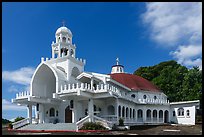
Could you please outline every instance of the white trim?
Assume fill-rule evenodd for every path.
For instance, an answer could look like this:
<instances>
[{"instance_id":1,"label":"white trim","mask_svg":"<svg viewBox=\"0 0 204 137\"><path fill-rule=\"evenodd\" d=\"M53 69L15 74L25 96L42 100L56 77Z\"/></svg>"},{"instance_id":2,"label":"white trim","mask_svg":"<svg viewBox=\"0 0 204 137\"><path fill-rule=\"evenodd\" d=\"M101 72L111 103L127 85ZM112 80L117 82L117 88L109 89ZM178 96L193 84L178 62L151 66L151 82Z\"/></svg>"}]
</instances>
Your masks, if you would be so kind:
<instances>
[{"instance_id":1,"label":"white trim","mask_svg":"<svg viewBox=\"0 0 204 137\"><path fill-rule=\"evenodd\" d=\"M189 101L177 102L171 102L170 105L182 104L195 103L200 103L200 101L199 100L195 100L193 101Z\"/></svg>"}]
</instances>

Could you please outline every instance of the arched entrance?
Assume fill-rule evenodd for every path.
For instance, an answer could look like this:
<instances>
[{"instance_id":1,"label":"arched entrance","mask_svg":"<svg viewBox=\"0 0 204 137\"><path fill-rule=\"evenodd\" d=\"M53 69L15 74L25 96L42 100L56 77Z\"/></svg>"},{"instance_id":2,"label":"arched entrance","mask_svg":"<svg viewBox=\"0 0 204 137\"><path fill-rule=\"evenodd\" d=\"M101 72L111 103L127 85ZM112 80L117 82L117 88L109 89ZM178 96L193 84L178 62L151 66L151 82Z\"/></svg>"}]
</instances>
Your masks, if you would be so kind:
<instances>
[{"instance_id":1,"label":"arched entrance","mask_svg":"<svg viewBox=\"0 0 204 137\"><path fill-rule=\"evenodd\" d=\"M169 121L169 112L166 110L164 113L164 123L168 123Z\"/></svg>"},{"instance_id":2,"label":"arched entrance","mask_svg":"<svg viewBox=\"0 0 204 137\"><path fill-rule=\"evenodd\" d=\"M65 110L65 123L72 123L72 110L70 110L70 106L68 106Z\"/></svg>"}]
</instances>

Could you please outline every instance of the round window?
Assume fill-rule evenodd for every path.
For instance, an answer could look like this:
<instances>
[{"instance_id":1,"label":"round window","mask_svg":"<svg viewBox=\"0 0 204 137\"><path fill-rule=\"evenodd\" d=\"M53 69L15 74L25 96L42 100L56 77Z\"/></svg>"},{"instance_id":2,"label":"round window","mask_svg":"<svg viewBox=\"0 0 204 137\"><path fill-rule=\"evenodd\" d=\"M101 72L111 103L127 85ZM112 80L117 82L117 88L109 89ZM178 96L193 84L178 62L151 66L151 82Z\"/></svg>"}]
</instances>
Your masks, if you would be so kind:
<instances>
[{"instance_id":1,"label":"round window","mask_svg":"<svg viewBox=\"0 0 204 137\"><path fill-rule=\"evenodd\" d=\"M145 99L148 97L145 95L142 97Z\"/></svg>"}]
</instances>

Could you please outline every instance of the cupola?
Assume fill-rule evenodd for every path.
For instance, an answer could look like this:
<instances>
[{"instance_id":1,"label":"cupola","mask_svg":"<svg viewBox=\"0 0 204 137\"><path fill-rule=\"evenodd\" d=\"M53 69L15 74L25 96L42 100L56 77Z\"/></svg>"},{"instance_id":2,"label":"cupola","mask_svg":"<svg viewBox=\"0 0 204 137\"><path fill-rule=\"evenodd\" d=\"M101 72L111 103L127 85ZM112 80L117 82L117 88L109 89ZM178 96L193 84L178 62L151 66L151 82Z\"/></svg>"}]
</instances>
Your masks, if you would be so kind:
<instances>
[{"instance_id":1,"label":"cupola","mask_svg":"<svg viewBox=\"0 0 204 137\"><path fill-rule=\"evenodd\" d=\"M119 58L117 58L116 61L116 65L112 66L111 74L118 73L124 73L124 66L119 64Z\"/></svg>"}]
</instances>

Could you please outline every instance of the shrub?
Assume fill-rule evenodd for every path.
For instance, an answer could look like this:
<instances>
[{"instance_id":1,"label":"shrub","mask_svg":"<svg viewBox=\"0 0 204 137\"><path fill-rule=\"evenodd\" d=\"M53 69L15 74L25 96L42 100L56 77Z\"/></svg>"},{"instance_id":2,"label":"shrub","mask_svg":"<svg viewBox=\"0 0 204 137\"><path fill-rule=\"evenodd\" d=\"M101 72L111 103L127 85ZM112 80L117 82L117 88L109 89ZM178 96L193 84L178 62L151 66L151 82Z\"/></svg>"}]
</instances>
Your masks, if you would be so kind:
<instances>
[{"instance_id":1,"label":"shrub","mask_svg":"<svg viewBox=\"0 0 204 137\"><path fill-rule=\"evenodd\" d=\"M124 121L121 117L119 120L119 126L124 126Z\"/></svg>"},{"instance_id":2,"label":"shrub","mask_svg":"<svg viewBox=\"0 0 204 137\"><path fill-rule=\"evenodd\" d=\"M86 122L86 124L85 122L80 130L106 130L106 128L99 123L90 122Z\"/></svg>"},{"instance_id":3,"label":"shrub","mask_svg":"<svg viewBox=\"0 0 204 137\"><path fill-rule=\"evenodd\" d=\"M25 118L21 117L18 117L13 121L15 122L19 121Z\"/></svg>"}]
</instances>

